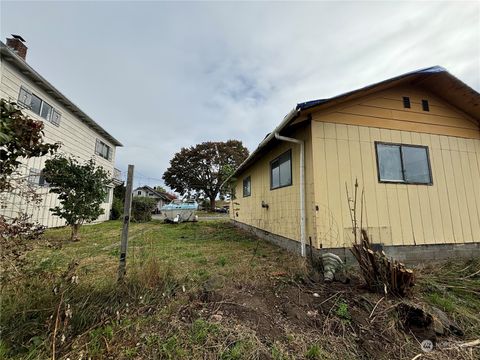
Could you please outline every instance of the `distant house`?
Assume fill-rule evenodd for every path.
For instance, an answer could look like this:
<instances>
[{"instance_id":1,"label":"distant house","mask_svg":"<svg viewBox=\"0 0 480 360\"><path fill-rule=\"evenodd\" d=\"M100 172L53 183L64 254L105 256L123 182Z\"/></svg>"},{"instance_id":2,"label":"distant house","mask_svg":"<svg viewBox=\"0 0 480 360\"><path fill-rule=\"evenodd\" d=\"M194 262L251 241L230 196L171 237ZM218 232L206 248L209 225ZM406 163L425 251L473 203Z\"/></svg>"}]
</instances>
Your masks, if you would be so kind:
<instances>
[{"instance_id":1,"label":"distant house","mask_svg":"<svg viewBox=\"0 0 480 360\"><path fill-rule=\"evenodd\" d=\"M97 221L108 220L113 197L112 187L120 182L120 172L114 168L116 147L123 145L98 124L44 78L26 62L27 49L22 38L16 34L12 38L7 39L7 43L0 42L1 66L0 97L7 100L16 102L28 116L44 123L44 141L52 143L61 141L60 153L75 156L81 160L95 159L96 163L104 168L111 176L113 181L109 188L103 204L104 214L99 217ZM36 187L39 193L44 194L42 203L38 206L27 203L21 198L11 194L1 201L0 214L8 218L13 217L22 212L32 215L32 220L48 227L61 226L65 224L64 220L52 214L48 209L58 204L56 195L48 193L48 185L41 173L48 155L24 161L22 167L30 183Z\"/></svg>"},{"instance_id":2,"label":"distant house","mask_svg":"<svg viewBox=\"0 0 480 360\"><path fill-rule=\"evenodd\" d=\"M236 198L232 200L231 218L237 225L251 230L283 246L305 254L310 242L314 249L339 250L350 246L353 240L352 225L346 191L346 185L352 198L355 180L359 180L357 222L360 223L360 202L364 205L362 222L373 242L387 253L408 261L480 254L480 94L442 68L435 66L403 75L331 98L316 100L298 104L274 131L267 136L232 176Z\"/></svg>"},{"instance_id":3,"label":"distant house","mask_svg":"<svg viewBox=\"0 0 480 360\"><path fill-rule=\"evenodd\" d=\"M133 196L136 197L146 197L154 199L157 201L155 212L159 213L161 208L162 207L167 204L172 200L172 197L168 194L162 191L158 191L154 188L147 186L137 187L133 192Z\"/></svg>"}]
</instances>

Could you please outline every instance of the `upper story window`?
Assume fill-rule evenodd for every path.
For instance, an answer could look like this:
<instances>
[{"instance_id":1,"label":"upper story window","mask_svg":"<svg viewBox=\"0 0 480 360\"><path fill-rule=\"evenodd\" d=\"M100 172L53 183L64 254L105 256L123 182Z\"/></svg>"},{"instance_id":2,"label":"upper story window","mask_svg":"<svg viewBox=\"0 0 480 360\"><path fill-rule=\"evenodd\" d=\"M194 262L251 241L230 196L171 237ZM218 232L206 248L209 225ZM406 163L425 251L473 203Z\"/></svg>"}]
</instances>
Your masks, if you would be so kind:
<instances>
[{"instance_id":1,"label":"upper story window","mask_svg":"<svg viewBox=\"0 0 480 360\"><path fill-rule=\"evenodd\" d=\"M408 97L403 97L403 104L404 108L409 108L411 107L410 102L410 98Z\"/></svg>"},{"instance_id":2,"label":"upper story window","mask_svg":"<svg viewBox=\"0 0 480 360\"><path fill-rule=\"evenodd\" d=\"M429 158L428 147L416 145L409 145L385 143L375 142L377 156L378 176L380 182L387 182L411 184L424 184L431 185L432 181L431 170Z\"/></svg>"},{"instance_id":3,"label":"upper story window","mask_svg":"<svg viewBox=\"0 0 480 360\"><path fill-rule=\"evenodd\" d=\"M96 141L95 154L96 154L108 160L111 160L112 158L112 151L110 147L102 141L98 139Z\"/></svg>"},{"instance_id":4,"label":"upper story window","mask_svg":"<svg viewBox=\"0 0 480 360\"><path fill-rule=\"evenodd\" d=\"M429 104L428 100L422 100L422 107L423 111L429 111Z\"/></svg>"},{"instance_id":5,"label":"upper story window","mask_svg":"<svg viewBox=\"0 0 480 360\"><path fill-rule=\"evenodd\" d=\"M137 193L137 195L142 195L142 191L140 189Z\"/></svg>"},{"instance_id":6,"label":"upper story window","mask_svg":"<svg viewBox=\"0 0 480 360\"><path fill-rule=\"evenodd\" d=\"M243 197L247 197L251 195L251 177L249 176L243 179Z\"/></svg>"},{"instance_id":7,"label":"upper story window","mask_svg":"<svg viewBox=\"0 0 480 360\"><path fill-rule=\"evenodd\" d=\"M271 189L274 189L292 185L292 177L291 154L291 150L289 150L270 162L270 167Z\"/></svg>"},{"instance_id":8,"label":"upper story window","mask_svg":"<svg viewBox=\"0 0 480 360\"><path fill-rule=\"evenodd\" d=\"M19 93L18 102L21 105L29 109L36 114L40 116L46 120L52 122L54 125L59 126L61 117L61 113L55 109L49 104L43 100L38 96L22 86Z\"/></svg>"}]
</instances>

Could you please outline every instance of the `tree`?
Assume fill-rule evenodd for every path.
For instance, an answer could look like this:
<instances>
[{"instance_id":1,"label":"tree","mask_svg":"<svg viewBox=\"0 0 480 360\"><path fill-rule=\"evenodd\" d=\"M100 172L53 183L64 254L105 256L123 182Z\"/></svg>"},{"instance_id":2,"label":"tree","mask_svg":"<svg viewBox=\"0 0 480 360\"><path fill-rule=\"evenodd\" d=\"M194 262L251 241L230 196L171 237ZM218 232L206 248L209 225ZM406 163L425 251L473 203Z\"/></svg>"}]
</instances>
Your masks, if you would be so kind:
<instances>
[{"instance_id":1,"label":"tree","mask_svg":"<svg viewBox=\"0 0 480 360\"><path fill-rule=\"evenodd\" d=\"M85 222L90 222L95 220L105 211L100 207L107 194L106 186L110 183L110 175L101 167L96 165L93 159L88 160L84 164L80 164L76 159L72 157L57 156L54 158L46 161L45 165L44 174L46 181L50 183L50 192L57 194L61 205L50 209L52 213L64 219L71 228L71 241L79 241L78 229Z\"/></svg>"},{"instance_id":2,"label":"tree","mask_svg":"<svg viewBox=\"0 0 480 360\"><path fill-rule=\"evenodd\" d=\"M224 142L206 142L187 148L183 148L171 159L169 167L163 175L164 182L173 190L183 195L188 194L204 195L210 199L210 206L213 211L215 208L215 199L221 191L220 187L227 178L248 156L249 152L243 145L241 141L235 140L231 140Z\"/></svg>"},{"instance_id":3,"label":"tree","mask_svg":"<svg viewBox=\"0 0 480 360\"><path fill-rule=\"evenodd\" d=\"M163 193L167 193L166 189L162 186L160 185L156 185L158 186L153 186L153 189L158 192Z\"/></svg>"}]
</instances>

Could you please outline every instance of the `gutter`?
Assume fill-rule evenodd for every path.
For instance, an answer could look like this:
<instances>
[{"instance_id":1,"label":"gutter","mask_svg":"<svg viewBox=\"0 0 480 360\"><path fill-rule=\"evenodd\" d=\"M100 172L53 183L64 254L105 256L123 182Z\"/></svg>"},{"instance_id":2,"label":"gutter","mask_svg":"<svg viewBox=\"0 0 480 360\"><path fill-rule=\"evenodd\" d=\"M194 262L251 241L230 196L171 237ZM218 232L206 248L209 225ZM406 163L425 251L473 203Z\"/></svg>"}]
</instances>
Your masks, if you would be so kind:
<instances>
[{"instance_id":1,"label":"gutter","mask_svg":"<svg viewBox=\"0 0 480 360\"><path fill-rule=\"evenodd\" d=\"M277 132L275 132L274 135L276 139L283 141L295 143L300 145L300 162L299 166L300 180L300 192L299 196L300 200L300 229L301 251L301 256L304 257L306 256L305 243L306 245L306 230L305 207L305 150L304 141L298 139L282 136Z\"/></svg>"}]
</instances>

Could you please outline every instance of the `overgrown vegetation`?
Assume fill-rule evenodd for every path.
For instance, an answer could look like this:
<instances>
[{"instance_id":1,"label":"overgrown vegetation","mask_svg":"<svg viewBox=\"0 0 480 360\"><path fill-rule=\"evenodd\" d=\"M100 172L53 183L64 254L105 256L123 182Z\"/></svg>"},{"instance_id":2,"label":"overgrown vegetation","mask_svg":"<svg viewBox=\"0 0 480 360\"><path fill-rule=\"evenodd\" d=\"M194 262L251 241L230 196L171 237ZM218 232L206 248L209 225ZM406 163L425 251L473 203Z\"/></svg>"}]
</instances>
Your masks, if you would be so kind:
<instances>
[{"instance_id":1,"label":"overgrown vegetation","mask_svg":"<svg viewBox=\"0 0 480 360\"><path fill-rule=\"evenodd\" d=\"M11 102L0 98L0 207L10 209L11 213L7 215L0 215L0 245L1 251L0 262L6 264L7 273L2 273L0 277L5 278L9 277L9 273L22 265L23 255L30 246L31 241L39 238L45 228L33 221L31 216L25 213L23 207L18 207L18 204L26 204L31 207L37 206L43 197L38 193L37 185L30 182L27 166L23 162L27 159L55 153L61 144L50 144L44 142L43 123L32 119L24 114L15 102Z\"/></svg>"},{"instance_id":2,"label":"overgrown vegetation","mask_svg":"<svg viewBox=\"0 0 480 360\"><path fill-rule=\"evenodd\" d=\"M0 357L7 359L50 359L54 350L57 359L100 358L129 359L343 359L369 358L382 359L410 359L422 352L418 342L421 338L404 327L395 310L396 298L386 299L362 289L358 280L348 285L333 283L326 286L310 278L307 266L296 257L270 244L260 241L222 221L178 224L174 226L156 221L131 224L126 279L124 284L118 285L116 281L121 221L112 221L101 224L81 227L80 232L86 242L63 242L69 236L67 228L47 230L44 243L39 243L27 256L27 266L19 270L15 278L2 283L2 297ZM480 260L461 264L447 263L419 270L419 285L412 301L418 304L439 306L465 330L465 337L445 336L436 339L456 344L480 337L479 301L478 297ZM431 359L476 358L478 349L455 350L436 350L422 358Z\"/></svg>"},{"instance_id":3,"label":"overgrown vegetation","mask_svg":"<svg viewBox=\"0 0 480 360\"><path fill-rule=\"evenodd\" d=\"M146 197L133 197L132 200L131 215L132 213L132 221L137 222L146 222L151 221L152 217L152 213L155 208L157 203L155 199L150 198Z\"/></svg>"}]
</instances>

